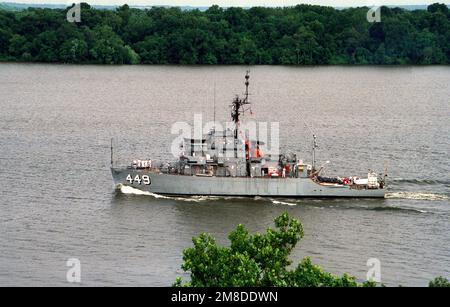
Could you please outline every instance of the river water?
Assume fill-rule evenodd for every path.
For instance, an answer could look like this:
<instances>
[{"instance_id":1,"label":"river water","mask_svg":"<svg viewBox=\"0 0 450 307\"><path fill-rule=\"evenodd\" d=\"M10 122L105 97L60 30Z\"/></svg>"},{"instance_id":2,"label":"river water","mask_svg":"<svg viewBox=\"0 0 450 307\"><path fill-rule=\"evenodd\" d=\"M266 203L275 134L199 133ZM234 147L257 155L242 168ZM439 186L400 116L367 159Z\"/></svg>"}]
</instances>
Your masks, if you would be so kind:
<instances>
[{"instance_id":1,"label":"river water","mask_svg":"<svg viewBox=\"0 0 450 307\"><path fill-rule=\"evenodd\" d=\"M118 163L127 163L134 158L150 157L155 160L170 160L171 126L178 121L193 122L194 113L202 113L204 120L212 120L215 83L216 119L229 121L229 104L234 95L243 93L244 66L181 67L173 66L92 66L0 64L0 285L66 286L67 259L76 257L81 263L81 285L104 286L170 286L177 276L187 277L180 269L183 249L190 246L192 237L202 232L212 233L220 244L228 244L227 233L240 222L256 233L272 226L274 217L286 211L303 222L306 235L291 255L294 263L307 256L327 270L336 274L348 273L362 280L366 278L368 258L380 259L382 283L392 286L401 285L424 286L435 276L450 277L450 106L450 69L446 67L251 67L250 87L253 116L257 121L280 122L281 150L298 152L305 160L310 161L310 133L304 122L318 135L318 164L330 159L326 174L365 175L368 169L388 170L390 190L386 199L371 200L357 199L328 200L310 199L212 198L164 198L130 189L115 189L109 170L110 156L110 138L114 137Z\"/></svg>"}]
</instances>

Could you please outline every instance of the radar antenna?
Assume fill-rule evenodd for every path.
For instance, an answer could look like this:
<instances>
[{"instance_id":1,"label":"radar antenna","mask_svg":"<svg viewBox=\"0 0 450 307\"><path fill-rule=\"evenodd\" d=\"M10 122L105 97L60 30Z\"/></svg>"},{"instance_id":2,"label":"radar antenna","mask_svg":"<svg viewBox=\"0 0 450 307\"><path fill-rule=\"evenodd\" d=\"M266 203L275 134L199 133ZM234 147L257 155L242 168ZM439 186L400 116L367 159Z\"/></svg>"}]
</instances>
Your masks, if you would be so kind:
<instances>
[{"instance_id":1,"label":"radar antenna","mask_svg":"<svg viewBox=\"0 0 450 307\"><path fill-rule=\"evenodd\" d=\"M246 108L245 106L250 105L249 98L249 93L248 89L249 85L249 80L250 76L249 75L250 71L247 71L245 77L245 83L246 89L245 94L243 99L241 99L237 94L233 101L231 105L231 116L232 120L235 124L235 139L237 139L238 130L240 119L240 115L245 113L244 112L250 109L248 108L250 107Z\"/></svg>"}]
</instances>

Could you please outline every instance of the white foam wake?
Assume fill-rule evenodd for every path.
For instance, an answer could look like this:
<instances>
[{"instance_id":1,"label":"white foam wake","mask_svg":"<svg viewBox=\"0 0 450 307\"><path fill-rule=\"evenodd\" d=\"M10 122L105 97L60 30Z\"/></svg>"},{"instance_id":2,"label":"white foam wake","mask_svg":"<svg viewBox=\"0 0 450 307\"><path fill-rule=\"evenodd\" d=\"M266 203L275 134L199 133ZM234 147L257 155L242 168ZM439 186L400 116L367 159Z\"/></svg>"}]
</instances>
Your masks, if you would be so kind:
<instances>
[{"instance_id":1,"label":"white foam wake","mask_svg":"<svg viewBox=\"0 0 450 307\"><path fill-rule=\"evenodd\" d=\"M128 186L123 185L119 185L119 189L123 194L138 195L142 195L151 196L157 198L171 198L166 196L165 196L154 193L148 192L149 191L144 191Z\"/></svg>"},{"instance_id":2,"label":"white foam wake","mask_svg":"<svg viewBox=\"0 0 450 307\"><path fill-rule=\"evenodd\" d=\"M119 184L118 189L122 192L120 193L131 195L139 195L150 196L159 199L166 199L183 201L190 202L195 202L218 200L222 198L215 196L198 196L178 197L174 197L162 195L155 193L154 193L147 191L143 191L136 188Z\"/></svg>"},{"instance_id":3,"label":"white foam wake","mask_svg":"<svg viewBox=\"0 0 450 307\"><path fill-rule=\"evenodd\" d=\"M395 192L391 193L387 193L385 197L389 199L401 199L422 200L430 200L437 201L446 200L449 198L447 195L441 194L428 193L412 192Z\"/></svg>"},{"instance_id":4,"label":"white foam wake","mask_svg":"<svg viewBox=\"0 0 450 307\"><path fill-rule=\"evenodd\" d=\"M281 201L272 199L271 200L273 204L282 205L295 206L298 204L294 203Z\"/></svg>"}]
</instances>

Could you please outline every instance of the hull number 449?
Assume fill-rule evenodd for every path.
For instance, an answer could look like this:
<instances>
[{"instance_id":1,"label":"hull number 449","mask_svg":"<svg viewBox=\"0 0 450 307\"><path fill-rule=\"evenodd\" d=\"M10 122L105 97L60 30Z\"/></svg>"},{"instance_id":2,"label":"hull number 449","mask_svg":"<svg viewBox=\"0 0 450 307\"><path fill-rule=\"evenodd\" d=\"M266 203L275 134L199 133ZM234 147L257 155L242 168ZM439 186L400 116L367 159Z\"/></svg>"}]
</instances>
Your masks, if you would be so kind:
<instances>
[{"instance_id":1,"label":"hull number 449","mask_svg":"<svg viewBox=\"0 0 450 307\"><path fill-rule=\"evenodd\" d=\"M148 175L144 175L140 176L141 175L135 175L134 177L130 174L129 173L125 180L131 184L140 185L149 185L151 184L151 180L149 176Z\"/></svg>"}]
</instances>

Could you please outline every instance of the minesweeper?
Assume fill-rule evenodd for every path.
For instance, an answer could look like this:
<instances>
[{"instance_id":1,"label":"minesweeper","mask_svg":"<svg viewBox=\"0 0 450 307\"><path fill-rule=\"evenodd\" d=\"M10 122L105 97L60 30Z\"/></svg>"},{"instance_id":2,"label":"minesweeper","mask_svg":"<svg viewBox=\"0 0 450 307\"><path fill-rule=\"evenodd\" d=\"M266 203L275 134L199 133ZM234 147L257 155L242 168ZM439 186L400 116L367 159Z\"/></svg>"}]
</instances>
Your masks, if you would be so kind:
<instances>
[{"instance_id":1,"label":"minesweeper","mask_svg":"<svg viewBox=\"0 0 450 307\"><path fill-rule=\"evenodd\" d=\"M306 197L335 197L384 198L386 190L386 174L377 174L369 170L367 178L359 178L354 176L344 177L329 177L319 176L324 166L316 168L315 153L317 136L313 135L312 156L312 163L308 164L297 158L296 154L290 154L264 155L262 149L264 142L244 136L240 128L240 116L244 114L250 104L248 91L249 83L249 76L248 71L245 77L246 90L243 98L236 96L231 105L231 118L234 124L233 129L225 129L218 131L214 128L199 138L183 138L182 150L176 162L155 164L152 160L134 160L130 165L123 167L116 167L113 162L113 149L111 141L111 172L116 186L128 186L156 194L184 196L208 195L212 196L283 197L287 198ZM224 147L223 144L232 144Z\"/></svg>"}]
</instances>

